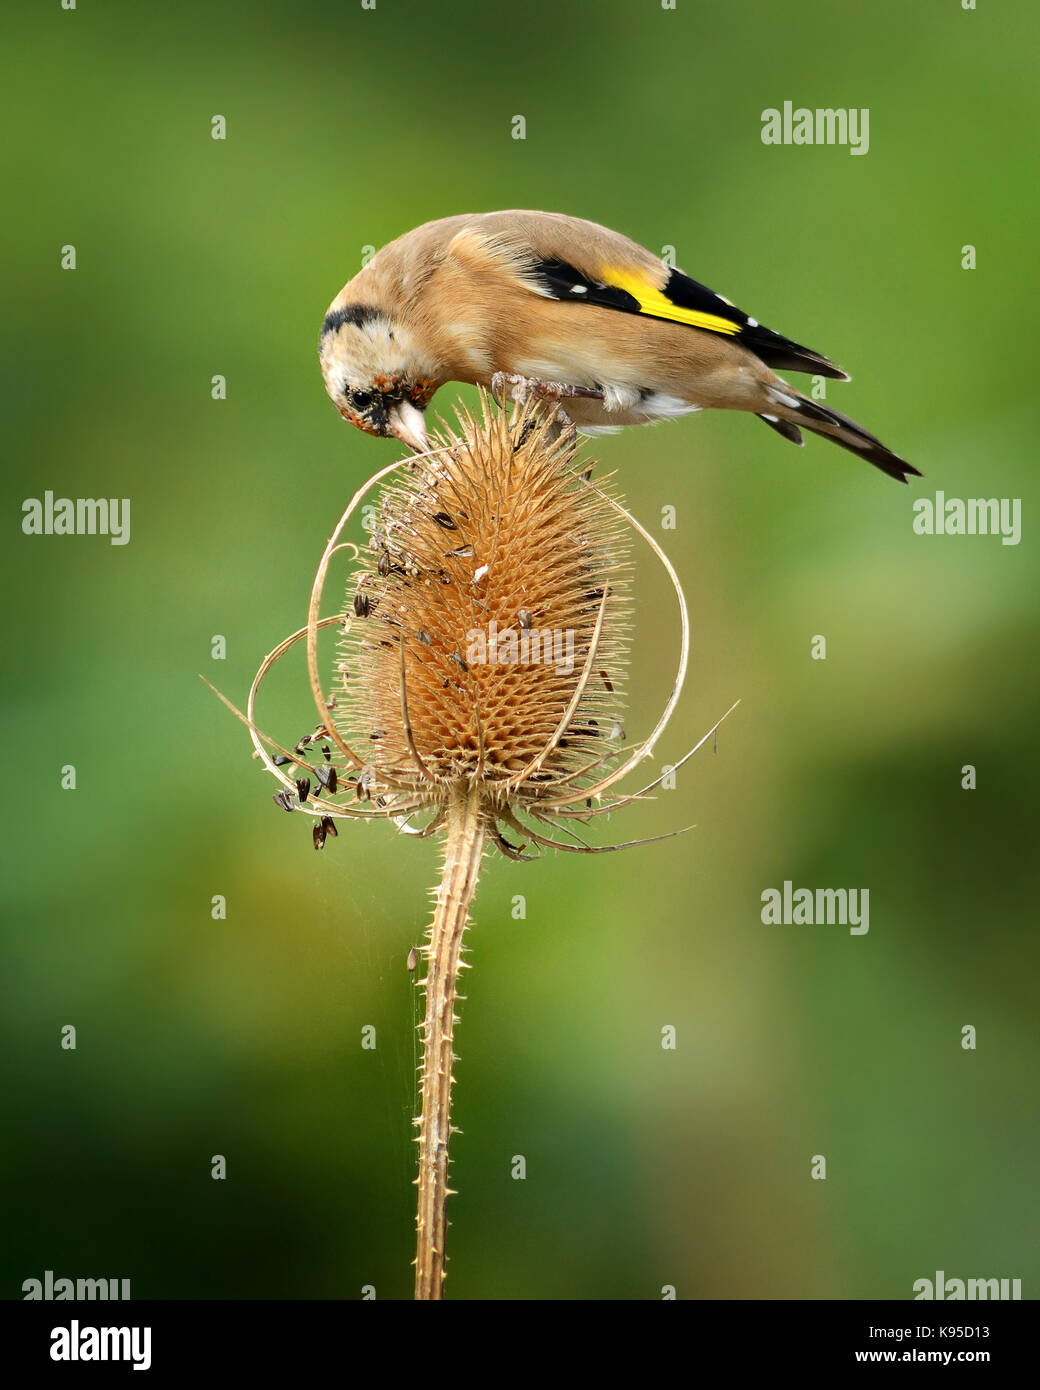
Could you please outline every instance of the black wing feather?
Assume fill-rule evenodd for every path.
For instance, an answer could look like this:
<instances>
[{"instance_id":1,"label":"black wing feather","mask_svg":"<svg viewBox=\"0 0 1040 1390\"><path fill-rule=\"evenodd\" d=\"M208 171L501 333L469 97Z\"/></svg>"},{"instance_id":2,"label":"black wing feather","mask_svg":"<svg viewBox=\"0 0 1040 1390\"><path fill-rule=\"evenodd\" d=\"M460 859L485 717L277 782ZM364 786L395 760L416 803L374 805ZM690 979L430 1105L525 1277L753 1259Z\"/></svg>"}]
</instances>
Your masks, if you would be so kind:
<instances>
[{"instance_id":1,"label":"black wing feather","mask_svg":"<svg viewBox=\"0 0 1040 1390\"><path fill-rule=\"evenodd\" d=\"M676 307L713 315L737 326L738 330L732 337L746 347L770 367L806 372L835 379L848 380L847 374L824 356L749 319L748 315L701 283L673 267L661 292ZM544 294L561 301L578 302L635 314L646 313L635 296L620 287L592 279L558 257L533 260L528 276Z\"/></svg>"}]
</instances>

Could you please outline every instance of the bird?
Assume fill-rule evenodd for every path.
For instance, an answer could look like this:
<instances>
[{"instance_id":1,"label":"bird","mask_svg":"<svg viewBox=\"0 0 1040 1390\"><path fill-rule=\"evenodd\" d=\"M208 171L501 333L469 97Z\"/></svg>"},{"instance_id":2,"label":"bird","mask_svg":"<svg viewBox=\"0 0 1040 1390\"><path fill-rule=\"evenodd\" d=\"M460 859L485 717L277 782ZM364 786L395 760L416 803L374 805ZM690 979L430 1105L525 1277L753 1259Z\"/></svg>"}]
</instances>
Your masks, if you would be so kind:
<instances>
[{"instance_id":1,"label":"bird","mask_svg":"<svg viewBox=\"0 0 1040 1390\"><path fill-rule=\"evenodd\" d=\"M801 446L803 428L841 446L901 482L920 472L855 421L791 386L778 371L848 381L848 374L822 354L769 329L723 297L619 232L578 217L546 211L510 210L456 215L424 223L384 246L336 295L322 321L318 354L327 392L345 420L368 434L396 438L417 452L428 448L425 413L435 392L449 381L485 386L500 400L532 394L553 402L582 434L599 434L715 408L753 413L786 440Z\"/></svg>"}]
</instances>

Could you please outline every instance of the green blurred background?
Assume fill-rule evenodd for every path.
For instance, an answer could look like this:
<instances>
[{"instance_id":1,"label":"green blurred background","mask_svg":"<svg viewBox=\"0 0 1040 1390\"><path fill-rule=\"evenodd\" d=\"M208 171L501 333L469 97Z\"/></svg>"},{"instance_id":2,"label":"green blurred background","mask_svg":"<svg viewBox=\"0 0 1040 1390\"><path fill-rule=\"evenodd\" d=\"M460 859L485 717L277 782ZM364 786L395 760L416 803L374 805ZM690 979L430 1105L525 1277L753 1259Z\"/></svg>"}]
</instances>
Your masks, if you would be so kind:
<instances>
[{"instance_id":1,"label":"green blurred background","mask_svg":"<svg viewBox=\"0 0 1040 1390\"><path fill-rule=\"evenodd\" d=\"M241 702L260 657L303 620L314 563L350 492L395 452L345 427L325 396L315 358L321 314L371 246L438 215L515 206L563 210L623 229L783 332L830 354L855 376L827 396L925 471L908 489L821 441L798 452L745 416L713 414L595 442L635 511L665 542L687 586L696 636L689 688L662 755L674 759L739 696L740 709L666 794L602 827L614 839L698 823L693 835L617 856L486 864L460 1031L449 1298L657 1298L668 1284L682 1297L908 1298L918 1277L1019 1277L1036 1294L1036 889L1026 876L1035 837L1035 270L1035 7L804 3L476 3L83 4L67 13L54 1L11 16L5 67L4 585L7 597L5 913L3 1296L34 1275L130 1277L134 1297L409 1297L417 1004L404 960L423 932L438 851L377 826L347 825L318 857L303 818L281 814L238 726L198 681L200 671ZM666 590L643 553L629 737L648 727L669 685L676 630ZM22 536L21 502L50 488L58 495L131 497L132 542ZM1023 542L913 535L911 502L935 493L1023 498ZM870 932L761 924L760 893L783 883L870 888ZM870 108L870 152L762 145L761 110L795 105ZM273 688L266 721L292 739L314 723L300 668ZM212 635L227 636L227 661L210 660ZM827 1156L827 1181L809 1180L814 1154ZM210 918L212 895L227 895L227 921ZM809 659L814 634L827 636L827 661ZM963 1025L978 1028L978 1051L961 1050Z\"/></svg>"}]
</instances>

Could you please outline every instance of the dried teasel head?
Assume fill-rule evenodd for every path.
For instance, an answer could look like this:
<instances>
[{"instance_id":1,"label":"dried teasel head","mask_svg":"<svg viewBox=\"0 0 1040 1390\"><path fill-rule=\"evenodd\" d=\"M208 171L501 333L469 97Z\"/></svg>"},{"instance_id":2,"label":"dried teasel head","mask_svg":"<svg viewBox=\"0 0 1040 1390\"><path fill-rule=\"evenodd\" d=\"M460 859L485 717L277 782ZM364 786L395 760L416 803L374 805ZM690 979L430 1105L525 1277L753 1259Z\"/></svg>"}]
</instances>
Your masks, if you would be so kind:
<instances>
[{"instance_id":1,"label":"dried teasel head","mask_svg":"<svg viewBox=\"0 0 1040 1390\"><path fill-rule=\"evenodd\" d=\"M587 853L629 846L588 846L568 828L563 842L541 830L606 813L648 794L658 781L627 795L607 794L654 749L678 701L687 665L689 632L685 600L673 568L659 546L588 467L576 467L576 436L536 403L496 413L485 395L479 420L460 409L457 429L444 429L426 453L385 467L354 496L326 548L312 590L308 625L270 654L254 681L246 717L257 751L282 785L278 804L314 815L317 848L336 817L389 818L411 834L430 835L441 829L453 798L476 791L487 837L512 858L529 844ZM672 581L679 609L681 638L677 677L660 718L648 737L632 749L625 742L621 717L630 629L631 540L636 533L651 547ZM271 758L253 721L257 690L272 665L301 639L307 642L310 681L322 722L295 747ZM356 561L343 613L322 619L320 609L331 560L346 549ZM363 550L340 537L371 489L378 488L369 543ZM338 659L331 695L318 667L318 631L331 625L340 628Z\"/></svg>"},{"instance_id":2,"label":"dried teasel head","mask_svg":"<svg viewBox=\"0 0 1040 1390\"><path fill-rule=\"evenodd\" d=\"M575 778L601 756L620 712L629 620L629 544L622 519L604 493L579 480L572 467L574 445L554 435L549 423L520 419L511 430L502 415L479 426L463 414L461 434L447 439L445 449L384 485L369 551L353 577L341 648L336 726L355 749L371 745L369 758L380 782L416 795L459 779L479 781L506 806L536 804L550 785ZM594 646L594 670L583 674Z\"/></svg>"}]
</instances>

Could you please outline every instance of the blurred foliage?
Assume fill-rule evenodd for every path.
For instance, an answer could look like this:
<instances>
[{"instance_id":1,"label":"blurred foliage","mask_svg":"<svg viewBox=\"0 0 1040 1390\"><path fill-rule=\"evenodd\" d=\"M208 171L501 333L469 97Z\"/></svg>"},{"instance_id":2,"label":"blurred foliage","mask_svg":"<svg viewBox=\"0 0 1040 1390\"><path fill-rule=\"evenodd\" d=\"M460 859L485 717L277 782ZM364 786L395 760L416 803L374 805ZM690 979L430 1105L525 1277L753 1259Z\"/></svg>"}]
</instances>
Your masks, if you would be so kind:
<instances>
[{"instance_id":1,"label":"blurred foliage","mask_svg":"<svg viewBox=\"0 0 1040 1390\"><path fill-rule=\"evenodd\" d=\"M18 775L6 794L4 1297L41 1272L131 1278L134 1297L407 1296L410 1290L416 1006L404 959L424 929L437 848L351 825L317 857L306 824L277 812L242 731L197 680L200 670L241 701L259 657L304 620L311 571L348 495L394 451L345 427L324 396L314 352L323 309L371 246L441 214L519 205L569 211L624 229L781 331L833 355L856 375L828 396L925 471L907 490L819 440L797 452L746 417L712 414L594 444L648 525L674 504L679 525L663 537L687 585L696 633L690 686L663 756L676 757L738 696L741 707L669 791L604 828L622 839L697 821L694 834L618 857L489 863L478 899L461 1029L449 1296L538 1298L762 1297L906 1297L922 1275L1009 1276L1037 1293L1033 1163L1037 1143L1033 842L1036 620L1035 381L1024 315L1035 275L1035 8L924 4L603 3L503 11L479 2L123 4L24 6L8 20L5 92L4 583L8 601L4 717ZM647 727L672 678L674 614L650 562L643 566L629 737ZM132 543L22 536L21 502L50 488L58 495L131 497ZM760 892L784 881L871 888L871 932L761 925ZM935 493L1023 498L1023 542L913 535L911 502ZM761 110L784 103L870 108L870 153L762 145ZM314 721L302 684L273 690L268 722L293 739ZM58 790L62 764L77 765L77 791ZM815 1153L828 1156L827 1182L808 1179ZM209 660L214 633L228 637L227 662ZM827 635L827 661L809 660L812 635ZM227 375L228 400L210 400L212 374ZM78 269L58 270L63 244L76 244ZM210 1180L214 1153L228 1155L228 1180ZM978 246L978 270L961 270L962 244ZM960 790L965 763L978 766L978 791ZM58 1047L65 1023L78 1027L76 1052ZM209 138L214 113L227 117L227 142ZM360 1050L363 1024L378 1028L376 1052ZM677 1027L678 1050L661 1051L662 1025ZM227 921L210 919L215 893L228 896ZM527 1155L527 1181L509 1178L515 1153Z\"/></svg>"}]
</instances>

